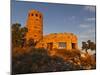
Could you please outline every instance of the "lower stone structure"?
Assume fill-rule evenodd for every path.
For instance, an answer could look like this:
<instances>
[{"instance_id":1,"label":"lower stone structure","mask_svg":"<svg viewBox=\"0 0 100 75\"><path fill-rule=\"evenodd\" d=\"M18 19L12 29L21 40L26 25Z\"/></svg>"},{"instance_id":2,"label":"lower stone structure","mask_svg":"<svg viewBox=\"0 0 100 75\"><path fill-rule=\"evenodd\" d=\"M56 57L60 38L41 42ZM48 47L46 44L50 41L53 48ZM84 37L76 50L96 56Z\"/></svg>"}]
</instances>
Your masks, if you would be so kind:
<instances>
[{"instance_id":1,"label":"lower stone structure","mask_svg":"<svg viewBox=\"0 0 100 75\"><path fill-rule=\"evenodd\" d=\"M51 33L51 34L43 36L43 40L42 40L38 43L36 47L39 48L43 48L52 50L53 49L66 49L67 50L78 49L77 38L77 36L72 33Z\"/></svg>"}]
</instances>

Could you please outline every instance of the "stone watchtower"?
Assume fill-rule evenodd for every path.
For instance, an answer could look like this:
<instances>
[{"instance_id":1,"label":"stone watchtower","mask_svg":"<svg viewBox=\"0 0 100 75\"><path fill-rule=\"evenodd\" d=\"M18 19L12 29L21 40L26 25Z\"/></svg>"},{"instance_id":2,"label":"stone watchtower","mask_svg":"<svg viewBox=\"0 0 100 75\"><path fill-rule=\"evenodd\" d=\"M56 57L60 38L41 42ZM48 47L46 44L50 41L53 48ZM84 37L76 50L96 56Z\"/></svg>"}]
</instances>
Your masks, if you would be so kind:
<instances>
[{"instance_id":1,"label":"stone watchtower","mask_svg":"<svg viewBox=\"0 0 100 75\"><path fill-rule=\"evenodd\" d=\"M43 17L42 13L36 10L33 9L28 12L28 17L26 22L26 26L28 29L28 31L26 35L26 40L33 39L35 40L33 41L38 41L42 39L43 37Z\"/></svg>"}]
</instances>

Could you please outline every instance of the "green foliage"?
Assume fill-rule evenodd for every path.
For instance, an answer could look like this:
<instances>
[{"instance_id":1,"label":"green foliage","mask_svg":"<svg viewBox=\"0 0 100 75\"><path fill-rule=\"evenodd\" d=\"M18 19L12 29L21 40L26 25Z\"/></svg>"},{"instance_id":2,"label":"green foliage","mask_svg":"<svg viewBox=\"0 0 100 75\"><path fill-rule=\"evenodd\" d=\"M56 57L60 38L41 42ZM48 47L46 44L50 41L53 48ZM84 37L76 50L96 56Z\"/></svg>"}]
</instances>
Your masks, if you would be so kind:
<instances>
[{"instance_id":1,"label":"green foliage","mask_svg":"<svg viewBox=\"0 0 100 75\"><path fill-rule=\"evenodd\" d=\"M96 49L96 45L93 41L92 43L91 40L90 40L87 41L88 45L88 49L95 50Z\"/></svg>"},{"instance_id":2,"label":"green foliage","mask_svg":"<svg viewBox=\"0 0 100 75\"><path fill-rule=\"evenodd\" d=\"M96 45L93 41L92 43L91 40L86 41L88 42L82 42L82 50L84 50L85 49L87 53L88 48L89 49L94 50L96 49Z\"/></svg>"},{"instance_id":3,"label":"green foliage","mask_svg":"<svg viewBox=\"0 0 100 75\"><path fill-rule=\"evenodd\" d=\"M13 24L12 24L11 28L12 34L12 47L20 47L24 46L25 40L25 35L27 31L28 31L26 27L21 27L21 24L17 23Z\"/></svg>"}]
</instances>

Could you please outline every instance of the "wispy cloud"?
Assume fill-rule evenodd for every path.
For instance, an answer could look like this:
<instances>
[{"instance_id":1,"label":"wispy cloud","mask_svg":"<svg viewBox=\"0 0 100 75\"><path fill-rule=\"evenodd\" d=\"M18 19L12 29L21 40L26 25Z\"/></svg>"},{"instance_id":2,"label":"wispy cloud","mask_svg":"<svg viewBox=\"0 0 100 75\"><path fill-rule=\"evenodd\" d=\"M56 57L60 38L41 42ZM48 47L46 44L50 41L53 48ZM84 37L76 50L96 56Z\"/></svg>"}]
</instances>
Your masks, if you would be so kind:
<instances>
[{"instance_id":1,"label":"wispy cloud","mask_svg":"<svg viewBox=\"0 0 100 75\"><path fill-rule=\"evenodd\" d=\"M78 27L83 28L89 28L91 26L88 24L80 24L80 26Z\"/></svg>"},{"instance_id":2,"label":"wispy cloud","mask_svg":"<svg viewBox=\"0 0 100 75\"><path fill-rule=\"evenodd\" d=\"M89 33L95 33L95 28L92 28L87 31Z\"/></svg>"},{"instance_id":3,"label":"wispy cloud","mask_svg":"<svg viewBox=\"0 0 100 75\"><path fill-rule=\"evenodd\" d=\"M94 40L95 36L95 28L89 28L91 29L87 29L86 31L80 33L79 36L80 38L85 40L86 39L90 39Z\"/></svg>"},{"instance_id":4,"label":"wispy cloud","mask_svg":"<svg viewBox=\"0 0 100 75\"><path fill-rule=\"evenodd\" d=\"M84 6L84 9L88 11L95 12L96 11L96 7L94 6Z\"/></svg>"},{"instance_id":5,"label":"wispy cloud","mask_svg":"<svg viewBox=\"0 0 100 75\"><path fill-rule=\"evenodd\" d=\"M84 38L84 39L89 37L86 35L81 34L81 35L78 36L82 39Z\"/></svg>"},{"instance_id":6,"label":"wispy cloud","mask_svg":"<svg viewBox=\"0 0 100 75\"><path fill-rule=\"evenodd\" d=\"M92 18L87 18L86 21L95 21L95 17L90 17Z\"/></svg>"},{"instance_id":7,"label":"wispy cloud","mask_svg":"<svg viewBox=\"0 0 100 75\"><path fill-rule=\"evenodd\" d=\"M72 15L74 16L69 16L68 19L71 20L75 20L76 18L76 16Z\"/></svg>"},{"instance_id":8,"label":"wispy cloud","mask_svg":"<svg viewBox=\"0 0 100 75\"><path fill-rule=\"evenodd\" d=\"M86 17L88 18L84 18L83 23L81 23L79 24L79 28L88 28L89 29L95 26L95 17Z\"/></svg>"},{"instance_id":9,"label":"wispy cloud","mask_svg":"<svg viewBox=\"0 0 100 75\"><path fill-rule=\"evenodd\" d=\"M75 16L71 16L70 19L75 19L77 17Z\"/></svg>"}]
</instances>

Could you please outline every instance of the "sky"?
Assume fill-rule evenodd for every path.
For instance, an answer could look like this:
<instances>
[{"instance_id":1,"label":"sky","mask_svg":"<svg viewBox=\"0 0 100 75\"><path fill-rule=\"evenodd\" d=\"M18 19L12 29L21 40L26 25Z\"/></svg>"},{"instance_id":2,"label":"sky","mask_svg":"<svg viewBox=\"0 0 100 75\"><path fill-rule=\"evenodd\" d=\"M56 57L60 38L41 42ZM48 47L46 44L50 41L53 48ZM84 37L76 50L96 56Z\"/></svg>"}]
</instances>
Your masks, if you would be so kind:
<instances>
[{"instance_id":1,"label":"sky","mask_svg":"<svg viewBox=\"0 0 100 75\"><path fill-rule=\"evenodd\" d=\"M44 35L51 33L71 32L75 34L76 36L77 34L78 40L78 44L79 48L81 48L82 42L83 41L91 40L91 41L95 42L95 37L96 29L95 31L96 25L96 8L95 6L85 5L81 5L65 4L50 3L34 2L24 2L18 1L12 0L11 7L11 24L15 23L19 23L23 26L25 26L27 18L28 11L32 9L35 9L43 13L43 31Z\"/></svg>"}]
</instances>

